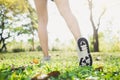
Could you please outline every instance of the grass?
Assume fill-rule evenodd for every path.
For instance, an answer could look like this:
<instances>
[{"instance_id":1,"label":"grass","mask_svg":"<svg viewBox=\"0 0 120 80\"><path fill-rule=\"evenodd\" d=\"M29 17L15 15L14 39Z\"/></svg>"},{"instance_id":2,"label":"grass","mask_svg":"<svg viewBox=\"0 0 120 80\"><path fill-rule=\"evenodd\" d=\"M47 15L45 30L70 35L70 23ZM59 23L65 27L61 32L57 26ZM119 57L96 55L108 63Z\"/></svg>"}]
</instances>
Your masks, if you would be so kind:
<instances>
[{"instance_id":1,"label":"grass","mask_svg":"<svg viewBox=\"0 0 120 80\"><path fill-rule=\"evenodd\" d=\"M47 74L54 71L59 71L60 73L61 74L57 77L50 77L50 80L120 80L120 56L119 52L113 53L102 53L104 52L96 53L92 53L93 61L94 62L92 67L79 67L78 65L79 61L78 63L77 53L75 51L71 52L63 51L51 51L49 52L52 57L51 61L45 64L40 63L41 58L42 60L42 52L31 52L13 53L8 53L0 54L0 80L29 80L35 76L37 74ZM39 63L35 64L33 61L34 59L39 60ZM100 60L96 58L98 58L99 56Z\"/></svg>"}]
</instances>

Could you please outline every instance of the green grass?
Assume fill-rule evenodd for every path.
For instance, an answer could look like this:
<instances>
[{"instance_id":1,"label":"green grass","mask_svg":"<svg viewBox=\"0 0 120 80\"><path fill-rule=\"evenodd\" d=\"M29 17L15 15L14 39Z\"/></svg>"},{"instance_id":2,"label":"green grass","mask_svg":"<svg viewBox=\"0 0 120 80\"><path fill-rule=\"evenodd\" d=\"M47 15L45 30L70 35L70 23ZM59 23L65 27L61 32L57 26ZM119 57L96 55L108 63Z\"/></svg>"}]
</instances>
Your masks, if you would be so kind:
<instances>
[{"instance_id":1,"label":"green grass","mask_svg":"<svg viewBox=\"0 0 120 80\"><path fill-rule=\"evenodd\" d=\"M53 51L49 52L52 57L51 61L49 63L43 64L42 63L36 64L33 63L33 59L37 59L40 61L42 58L42 52L32 52L14 53L8 53L0 54L0 80L29 80L35 75L38 73L42 74L46 74L53 71L59 71L60 73L61 74L57 77L56 78L50 77L50 80L91 80L120 80L120 56L119 52L117 53L101 53L103 52L97 53L92 53L93 61L94 62L92 67L79 67L78 65L79 61L78 63L77 53L76 52L58 51L51 52ZM99 57L97 56L101 57L101 60L99 61L96 60L96 57ZM22 70L23 69L25 70Z\"/></svg>"}]
</instances>

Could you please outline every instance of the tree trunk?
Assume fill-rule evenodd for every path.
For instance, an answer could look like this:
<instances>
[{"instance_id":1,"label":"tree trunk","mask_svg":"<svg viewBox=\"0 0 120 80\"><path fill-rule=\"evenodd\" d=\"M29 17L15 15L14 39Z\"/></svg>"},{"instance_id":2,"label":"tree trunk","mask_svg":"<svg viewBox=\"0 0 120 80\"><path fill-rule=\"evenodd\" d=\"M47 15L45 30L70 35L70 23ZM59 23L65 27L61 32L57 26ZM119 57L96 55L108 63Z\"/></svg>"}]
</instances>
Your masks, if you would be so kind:
<instances>
[{"instance_id":1,"label":"tree trunk","mask_svg":"<svg viewBox=\"0 0 120 80\"><path fill-rule=\"evenodd\" d=\"M34 32L32 32L32 39L31 39L32 51L35 51L35 48L34 43L35 45L34 40Z\"/></svg>"},{"instance_id":2,"label":"tree trunk","mask_svg":"<svg viewBox=\"0 0 120 80\"><path fill-rule=\"evenodd\" d=\"M3 45L2 46L1 51L5 51L6 53L7 49L5 42L5 38L3 41Z\"/></svg>"},{"instance_id":3,"label":"tree trunk","mask_svg":"<svg viewBox=\"0 0 120 80\"><path fill-rule=\"evenodd\" d=\"M0 45L1 45L0 52L5 51L7 51L7 49L5 41L6 39L2 37L1 36Z\"/></svg>"},{"instance_id":4,"label":"tree trunk","mask_svg":"<svg viewBox=\"0 0 120 80\"><path fill-rule=\"evenodd\" d=\"M99 52L99 44L98 37L99 39L98 34L99 24L97 29L97 25L96 27L95 23L93 19L93 10L92 12L93 7L92 0L88 0L90 13L90 21L92 25L93 29L93 46L94 52ZM98 18L101 19L101 18L102 17Z\"/></svg>"},{"instance_id":5,"label":"tree trunk","mask_svg":"<svg viewBox=\"0 0 120 80\"><path fill-rule=\"evenodd\" d=\"M3 38L3 32L5 28L4 25L5 27L4 20L5 14L3 14L1 22L2 23L0 27L1 27L0 40L0 44L1 48L0 46L0 52L4 51L8 51L7 50L5 42L6 38Z\"/></svg>"},{"instance_id":6,"label":"tree trunk","mask_svg":"<svg viewBox=\"0 0 120 80\"><path fill-rule=\"evenodd\" d=\"M99 42L98 35L98 31L96 30L94 30L93 38L93 42L94 52L99 52Z\"/></svg>"}]
</instances>

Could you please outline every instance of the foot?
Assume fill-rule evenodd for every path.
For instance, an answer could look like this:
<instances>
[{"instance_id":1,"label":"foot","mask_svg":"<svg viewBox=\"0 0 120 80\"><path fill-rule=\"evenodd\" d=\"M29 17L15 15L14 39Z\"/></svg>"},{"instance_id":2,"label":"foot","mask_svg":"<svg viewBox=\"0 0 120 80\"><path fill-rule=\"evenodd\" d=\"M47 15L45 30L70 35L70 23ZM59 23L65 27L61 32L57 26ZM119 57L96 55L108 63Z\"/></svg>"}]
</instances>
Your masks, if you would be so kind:
<instances>
[{"instance_id":1,"label":"foot","mask_svg":"<svg viewBox=\"0 0 120 80\"><path fill-rule=\"evenodd\" d=\"M84 38L80 38L77 43L78 45L78 49L79 61L79 65L82 66L92 66L92 59L89 48L88 41Z\"/></svg>"},{"instance_id":2,"label":"foot","mask_svg":"<svg viewBox=\"0 0 120 80\"><path fill-rule=\"evenodd\" d=\"M44 56L41 62L46 62L50 61L51 57L52 56Z\"/></svg>"}]
</instances>

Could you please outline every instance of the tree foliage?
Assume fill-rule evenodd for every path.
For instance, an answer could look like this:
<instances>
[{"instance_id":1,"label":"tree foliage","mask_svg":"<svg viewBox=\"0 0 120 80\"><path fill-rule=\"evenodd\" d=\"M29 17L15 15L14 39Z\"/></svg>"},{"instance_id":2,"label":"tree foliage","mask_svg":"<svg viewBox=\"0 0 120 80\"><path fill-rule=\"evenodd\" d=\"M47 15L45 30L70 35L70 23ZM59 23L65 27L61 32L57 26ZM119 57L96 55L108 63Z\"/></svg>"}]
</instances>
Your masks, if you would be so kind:
<instances>
[{"instance_id":1,"label":"tree foliage","mask_svg":"<svg viewBox=\"0 0 120 80\"><path fill-rule=\"evenodd\" d=\"M26 3L29 14L28 16L31 20L30 27L29 31L30 31L32 35L32 40L31 38L32 44L32 50L34 51L35 50L34 47L34 32L37 31L37 25L38 27L37 22L37 17L35 9L32 8L28 1L29 0L26 0L27 4Z\"/></svg>"},{"instance_id":2,"label":"tree foliage","mask_svg":"<svg viewBox=\"0 0 120 80\"><path fill-rule=\"evenodd\" d=\"M34 37L34 31L37 30L37 21L35 13L35 11L28 2L28 0L0 0L0 51L6 51L7 49L6 44L6 40L12 36L18 36L22 34L30 34L28 35L32 34Z\"/></svg>"},{"instance_id":3,"label":"tree foliage","mask_svg":"<svg viewBox=\"0 0 120 80\"><path fill-rule=\"evenodd\" d=\"M25 4L25 0L0 0L0 5L3 5L8 9L17 13L24 12L28 9L27 8Z\"/></svg>"}]
</instances>

